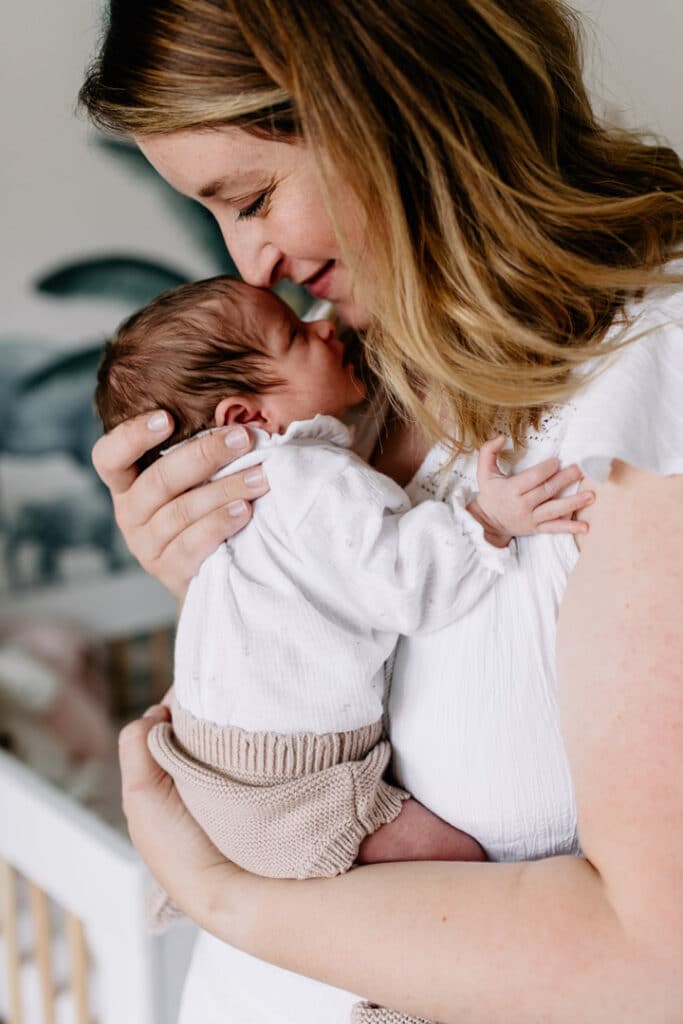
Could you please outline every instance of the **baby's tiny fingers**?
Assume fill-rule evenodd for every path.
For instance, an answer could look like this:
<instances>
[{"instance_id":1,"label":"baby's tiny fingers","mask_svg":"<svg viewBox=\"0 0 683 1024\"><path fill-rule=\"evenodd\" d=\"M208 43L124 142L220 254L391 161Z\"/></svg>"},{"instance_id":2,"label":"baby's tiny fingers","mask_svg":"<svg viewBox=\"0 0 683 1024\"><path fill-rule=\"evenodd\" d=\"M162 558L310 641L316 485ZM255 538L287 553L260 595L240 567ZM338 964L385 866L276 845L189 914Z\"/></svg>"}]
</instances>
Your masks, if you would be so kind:
<instances>
[{"instance_id":1,"label":"baby's tiny fingers","mask_svg":"<svg viewBox=\"0 0 683 1024\"><path fill-rule=\"evenodd\" d=\"M596 499L593 491L583 491L574 495L545 502L535 508L532 515L533 520L537 524L569 516L591 504Z\"/></svg>"},{"instance_id":2,"label":"baby's tiny fingers","mask_svg":"<svg viewBox=\"0 0 683 1024\"><path fill-rule=\"evenodd\" d=\"M551 458L529 468L513 476L517 486L518 493L522 494L526 494L537 487L557 473L560 465L559 459L555 458Z\"/></svg>"},{"instance_id":3,"label":"baby's tiny fingers","mask_svg":"<svg viewBox=\"0 0 683 1024\"><path fill-rule=\"evenodd\" d=\"M498 466L497 457L504 447L507 439L505 435L502 434L482 444L480 449L477 464L477 476L480 486L485 481L492 477L499 477L503 475Z\"/></svg>"},{"instance_id":4,"label":"baby's tiny fingers","mask_svg":"<svg viewBox=\"0 0 683 1024\"><path fill-rule=\"evenodd\" d=\"M524 494L525 499L531 507L542 504L555 495L560 493L568 487L574 484L582 478L582 473L578 466L574 465L562 469L546 478L540 485Z\"/></svg>"},{"instance_id":5,"label":"baby's tiny fingers","mask_svg":"<svg viewBox=\"0 0 683 1024\"><path fill-rule=\"evenodd\" d=\"M553 519L538 526L535 531L536 534L567 534L582 535L588 533L589 529L589 524L585 521L570 519Z\"/></svg>"}]
</instances>

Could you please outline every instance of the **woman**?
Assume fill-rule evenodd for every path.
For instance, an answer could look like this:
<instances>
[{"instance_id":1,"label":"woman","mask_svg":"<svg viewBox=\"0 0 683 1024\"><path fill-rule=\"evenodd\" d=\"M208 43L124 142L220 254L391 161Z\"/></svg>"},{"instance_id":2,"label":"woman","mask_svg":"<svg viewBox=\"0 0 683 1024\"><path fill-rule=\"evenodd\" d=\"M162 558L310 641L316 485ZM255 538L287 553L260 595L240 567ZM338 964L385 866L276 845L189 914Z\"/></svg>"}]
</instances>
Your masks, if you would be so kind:
<instances>
[{"instance_id":1,"label":"woman","mask_svg":"<svg viewBox=\"0 0 683 1024\"><path fill-rule=\"evenodd\" d=\"M420 497L472 483L473 452L502 425L515 444L515 469L552 453L581 465L597 495L580 554L569 537L520 541L517 568L457 626L401 644L396 660L390 710L397 776L423 803L479 840L496 864L386 864L360 868L341 878L300 884L249 877L221 858L187 817L171 785L147 756L144 737L161 708L122 733L125 802L132 838L166 890L213 937L201 939L184 1000L182 1021L346 1021L351 997L252 960L247 953L405 1012L450 1021L674 1021L683 997L679 963L683 925L682 798L683 648L678 621L683 585L682 275L671 262L682 248L683 168L673 151L605 130L595 121L581 81L573 16L558 0L426 0L250 1L117 0L99 60L81 94L95 120L132 135L165 179L212 210L245 280L266 287L286 276L334 302L346 321L364 331L368 355L395 406L374 463ZM248 499L264 492L268 483L230 478L192 490L250 442L245 432L213 435L168 457L137 478L134 461L171 430L161 410L152 419L127 423L96 445L95 464L113 494L119 522L139 561L180 595L205 554L248 521Z\"/></svg>"}]
</instances>

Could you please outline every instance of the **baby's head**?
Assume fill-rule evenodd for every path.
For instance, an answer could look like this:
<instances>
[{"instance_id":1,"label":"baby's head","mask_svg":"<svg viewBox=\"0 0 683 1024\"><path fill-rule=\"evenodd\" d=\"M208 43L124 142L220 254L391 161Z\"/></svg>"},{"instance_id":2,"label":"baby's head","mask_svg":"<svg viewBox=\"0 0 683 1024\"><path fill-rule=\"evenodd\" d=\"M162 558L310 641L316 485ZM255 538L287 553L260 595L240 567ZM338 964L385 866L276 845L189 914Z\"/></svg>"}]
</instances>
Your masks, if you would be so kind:
<instances>
[{"instance_id":1,"label":"baby's head","mask_svg":"<svg viewBox=\"0 0 683 1024\"><path fill-rule=\"evenodd\" d=\"M105 346L99 368L95 404L106 431L126 419L160 407L173 415L176 431L143 459L146 465L158 456L160 448L174 444L205 428L236 423L262 428L270 433L282 433L292 421L308 419L318 413L340 417L365 397L365 389L335 332L332 321L303 322L275 294L224 276L182 286L163 294L125 321Z\"/></svg>"}]
</instances>

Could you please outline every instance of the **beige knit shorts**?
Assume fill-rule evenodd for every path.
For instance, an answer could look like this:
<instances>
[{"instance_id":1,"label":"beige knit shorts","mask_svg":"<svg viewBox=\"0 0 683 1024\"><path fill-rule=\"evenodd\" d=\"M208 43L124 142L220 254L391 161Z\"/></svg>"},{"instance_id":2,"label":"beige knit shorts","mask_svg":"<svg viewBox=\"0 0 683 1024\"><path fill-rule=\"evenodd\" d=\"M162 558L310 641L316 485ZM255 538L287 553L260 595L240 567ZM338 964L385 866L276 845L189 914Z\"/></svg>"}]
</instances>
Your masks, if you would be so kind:
<instances>
[{"instance_id":1,"label":"beige knit shorts","mask_svg":"<svg viewBox=\"0 0 683 1024\"><path fill-rule=\"evenodd\" d=\"M395 819L409 794L383 781L390 754L390 744L383 738L382 722L346 733L321 735L308 733L292 735L247 732L233 727L221 727L197 719L176 704L173 709L173 726L163 722L150 730L148 747L161 767L172 776L185 805L216 846L229 859L249 871L268 877L310 878L336 875L347 871L356 860L361 841L381 826ZM351 1024L430 1024L421 1018L410 1017L367 1003L359 1003L353 1008ZM153 930L161 930L180 913L158 887L150 892L149 919Z\"/></svg>"},{"instance_id":2,"label":"beige knit shorts","mask_svg":"<svg viewBox=\"0 0 683 1024\"><path fill-rule=\"evenodd\" d=\"M332 876L347 871L356 860L361 840L398 816L407 793L382 779L390 757L390 745L383 737L382 721L347 733L282 735L274 733L252 733L233 727L221 727L197 719L176 705L173 710L173 728L168 722L155 726L149 734L148 745L157 763L172 776L184 804L208 836L227 858L249 871L268 877L306 878Z\"/></svg>"}]
</instances>

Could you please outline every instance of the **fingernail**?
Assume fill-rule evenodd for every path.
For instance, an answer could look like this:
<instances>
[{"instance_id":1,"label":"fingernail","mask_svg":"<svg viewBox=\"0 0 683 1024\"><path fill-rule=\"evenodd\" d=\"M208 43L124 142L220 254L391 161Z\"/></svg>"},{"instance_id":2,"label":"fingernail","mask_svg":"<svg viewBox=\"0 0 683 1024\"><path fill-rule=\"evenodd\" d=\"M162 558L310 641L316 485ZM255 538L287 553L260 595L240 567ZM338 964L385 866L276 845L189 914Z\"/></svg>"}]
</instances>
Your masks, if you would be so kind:
<instances>
[{"instance_id":1,"label":"fingernail","mask_svg":"<svg viewBox=\"0 0 683 1024\"><path fill-rule=\"evenodd\" d=\"M232 517L239 517L245 514L247 510L247 507L245 502L241 500L231 502L227 507L228 514Z\"/></svg>"},{"instance_id":2,"label":"fingernail","mask_svg":"<svg viewBox=\"0 0 683 1024\"><path fill-rule=\"evenodd\" d=\"M147 420L147 428L151 431L157 432L165 429L168 424L168 418L166 412L156 412Z\"/></svg>"},{"instance_id":3,"label":"fingernail","mask_svg":"<svg viewBox=\"0 0 683 1024\"><path fill-rule=\"evenodd\" d=\"M166 717L166 711L164 707L160 705L155 705L148 708L144 713L142 717L145 718L153 718L161 720Z\"/></svg>"},{"instance_id":4,"label":"fingernail","mask_svg":"<svg viewBox=\"0 0 683 1024\"><path fill-rule=\"evenodd\" d=\"M246 430L242 428L234 428L227 433L225 437L225 444L228 448L235 449L242 449L248 446L249 438Z\"/></svg>"},{"instance_id":5,"label":"fingernail","mask_svg":"<svg viewBox=\"0 0 683 1024\"><path fill-rule=\"evenodd\" d=\"M592 503L595 499L595 495L593 493L589 493L585 496L584 500L586 504L588 504Z\"/></svg>"},{"instance_id":6,"label":"fingernail","mask_svg":"<svg viewBox=\"0 0 683 1024\"><path fill-rule=\"evenodd\" d=\"M244 483L249 487L259 487L265 483L265 477L261 467L256 467L244 473L243 478Z\"/></svg>"}]
</instances>

